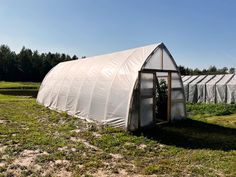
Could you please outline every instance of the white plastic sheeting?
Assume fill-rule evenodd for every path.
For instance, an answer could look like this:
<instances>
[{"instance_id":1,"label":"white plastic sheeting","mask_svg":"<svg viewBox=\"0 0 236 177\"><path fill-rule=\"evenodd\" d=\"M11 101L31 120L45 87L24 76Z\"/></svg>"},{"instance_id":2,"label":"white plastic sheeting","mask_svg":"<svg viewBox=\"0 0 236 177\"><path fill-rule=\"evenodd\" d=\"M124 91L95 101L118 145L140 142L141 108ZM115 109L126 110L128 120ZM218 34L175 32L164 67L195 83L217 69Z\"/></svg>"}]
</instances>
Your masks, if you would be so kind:
<instances>
[{"instance_id":1,"label":"white plastic sheeting","mask_svg":"<svg viewBox=\"0 0 236 177\"><path fill-rule=\"evenodd\" d=\"M236 103L236 75L232 74L226 74L224 75L207 75L191 76L183 82L184 87L186 96L186 101L193 103L199 102L216 103ZM183 77L181 78L183 79L187 76Z\"/></svg>"},{"instance_id":2,"label":"white plastic sheeting","mask_svg":"<svg viewBox=\"0 0 236 177\"><path fill-rule=\"evenodd\" d=\"M191 76L191 77L184 82L183 81L185 96L187 102L189 99L189 84L197 78L199 76Z\"/></svg>"},{"instance_id":3,"label":"white plastic sheeting","mask_svg":"<svg viewBox=\"0 0 236 177\"><path fill-rule=\"evenodd\" d=\"M206 102L206 83L210 81L214 76L215 78L215 75L209 75L205 77L202 81L197 84L197 100L195 101L200 102Z\"/></svg>"},{"instance_id":4,"label":"white plastic sheeting","mask_svg":"<svg viewBox=\"0 0 236 177\"><path fill-rule=\"evenodd\" d=\"M227 83L227 103L236 103L236 75L234 75L231 80Z\"/></svg>"},{"instance_id":5,"label":"white plastic sheeting","mask_svg":"<svg viewBox=\"0 0 236 177\"><path fill-rule=\"evenodd\" d=\"M226 86L229 81L230 81L233 76L233 74L228 74L224 76L216 85L216 102L219 103L226 103L227 97L227 88Z\"/></svg>"},{"instance_id":6,"label":"white plastic sheeting","mask_svg":"<svg viewBox=\"0 0 236 177\"><path fill-rule=\"evenodd\" d=\"M179 119L183 119L181 118L185 117L185 97L183 87L182 81L181 83L179 75L178 73L172 73L171 88L172 86L171 97L171 104L172 102L171 109L171 118L172 120Z\"/></svg>"},{"instance_id":7,"label":"white plastic sheeting","mask_svg":"<svg viewBox=\"0 0 236 177\"><path fill-rule=\"evenodd\" d=\"M177 70L177 66L169 52L163 44L155 44L147 46L113 53L109 54L71 61L61 63L56 66L47 74L42 83L37 98L37 102L45 106L55 110L68 112L66 113L77 116L84 119L92 120L106 124L110 124L117 127L122 127L128 129L137 127L138 115L137 105L134 92L138 78L138 73L142 68L149 69L154 69ZM182 81L180 75L176 73L172 79L173 84L172 85L179 88L180 92L172 94L181 96L181 101L172 104L172 119L179 119L185 117L185 104ZM140 120L145 125L150 123L149 116L146 120ZM149 110L144 106L140 108L143 109L145 114L149 114ZM145 105L152 104L150 103L145 103ZM173 98L173 100L179 100L174 98Z\"/></svg>"},{"instance_id":8,"label":"white plastic sheeting","mask_svg":"<svg viewBox=\"0 0 236 177\"><path fill-rule=\"evenodd\" d=\"M182 81L184 82L188 80L191 76L189 75L187 76L182 76Z\"/></svg>"},{"instance_id":9,"label":"white plastic sheeting","mask_svg":"<svg viewBox=\"0 0 236 177\"><path fill-rule=\"evenodd\" d=\"M221 80L224 75L216 75L215 77L208 82L206 84L206 102L209 103L216 103L216 84Z\"/></svg>"},{"instance_id":10,"label":"white plastic sheeting","mask_svg":"<svg viewBox=\"0 0 236 177\"><path fill-rule=\"evenodd\" d=\"M153 114L153 86L154 88L153 79L153 74L147 73L141 73L140 76L141 83L140 84L140 97L147 97L144 99L140 99L141 110L140 111L140 117L145 117L145 119L141 119L140 123L142 128L143 127L150 125L152 123L154 115ZM131 128L135 129L134 127Z\"/></svg>"},{"instance_id":11,"label":"white plastic sheeting","mask_svg":"<svg viewBox=\"0 0 236 177\"><path fill-rule=\"evenodd\" d=\"M198 98L197 94L198 96L197 89L197 84L203 80L206 76L205 75L201 75L199 76L194 80L190 83L189 84L189 90L188 101L194 103L198 102L197 101L197 96Z\"/></svg>"}]
</instances>

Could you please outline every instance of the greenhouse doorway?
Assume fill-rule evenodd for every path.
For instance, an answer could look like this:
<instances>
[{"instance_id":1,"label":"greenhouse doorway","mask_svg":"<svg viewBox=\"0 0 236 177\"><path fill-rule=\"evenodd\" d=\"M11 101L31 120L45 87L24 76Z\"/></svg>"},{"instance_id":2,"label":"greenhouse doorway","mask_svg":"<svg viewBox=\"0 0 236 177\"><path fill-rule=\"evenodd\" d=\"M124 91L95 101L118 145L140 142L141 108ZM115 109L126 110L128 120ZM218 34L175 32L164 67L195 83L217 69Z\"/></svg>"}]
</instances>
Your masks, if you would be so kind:
<instances>
[{"instance_id":1,"label":"greenhouse doorway","mask_svg":"<svg viewBox=\"0 0 236 177\"><path fill-rule=\"evenodd\" d=\"M139 72L139 127L144 127L149 125L158 124L168 123L171 119L171 87L172 73L177 71L165 70L161 70L145 69Z\"/></svg>"}]
</instances>

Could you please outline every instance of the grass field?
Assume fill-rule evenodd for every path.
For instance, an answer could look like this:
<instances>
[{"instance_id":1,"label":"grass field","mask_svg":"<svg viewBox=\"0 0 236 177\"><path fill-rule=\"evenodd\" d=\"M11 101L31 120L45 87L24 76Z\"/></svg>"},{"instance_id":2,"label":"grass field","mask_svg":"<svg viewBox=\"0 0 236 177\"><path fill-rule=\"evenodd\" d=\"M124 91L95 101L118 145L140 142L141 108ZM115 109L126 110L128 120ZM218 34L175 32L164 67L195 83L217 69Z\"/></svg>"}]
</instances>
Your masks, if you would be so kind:
<instances>
[{"instance_id":1,"label":"grass field","mask_svg":"<svg viewBox=\"0 0 236 177\"><path fill-rule=\"evenodd\" d=\"M26 82L8 82L0 81L0 94L8 95L25 96L29 96L36 97L37 95L38 90L40 85L40 83Z\"/></svg>"},{"instance_id":2,"label":"grass field","mask_svg":"<svg viewBox=\"0 0 236 177\"><path fill-rule=\"evenodd\" d=\"M104 126L100 126L69 116L64 113L58 113L37 104L34 98L21 96L0 95L0 176L100 176L142 176L146 175L163 176L236 176L236 112L234 112L233 105L228 107L223 105L188 105L188 109L190 117L187 120L168 125L159 126L141 133L137 132L132 134L119 129ZM228 110L221 113L212 112L213 106L215 110L222 109Z\"/></svg>"},{"instance_id":3,"label":"grass field","mask_svg":"<svg viewBox=\"0 0 236 177\"><path fill-rule=\"evenodd\" d=\"M3 88L8 89L20 89L25 88L23 89L32 88L30 89L35 88L37 89L38 87L39 89L40 83L30 82L10 82L0 81L0 88L3 89Z\"/></svg>"}]
</instances>

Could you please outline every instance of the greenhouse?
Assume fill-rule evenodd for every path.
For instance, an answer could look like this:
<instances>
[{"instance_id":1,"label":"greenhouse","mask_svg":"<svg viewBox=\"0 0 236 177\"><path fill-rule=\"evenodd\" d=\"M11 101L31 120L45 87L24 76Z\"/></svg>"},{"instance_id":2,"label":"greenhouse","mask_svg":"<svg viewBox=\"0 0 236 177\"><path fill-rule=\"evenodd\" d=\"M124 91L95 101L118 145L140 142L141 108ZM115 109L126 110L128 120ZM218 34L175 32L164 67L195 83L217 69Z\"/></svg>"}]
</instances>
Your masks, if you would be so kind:
<instances>
[{"instance_id":1,"label":"greenhouse","mask_svg":"<svg viewBox=\"0 0 236 177\"><path fill-rule=\"evenodd\" d=\"M189 84L199 76L192 76L190 77L183 82L185 95L185 96L187 102L189 98ZM187 77L186 75L185 77Z\"/></svg>"},{"instance_id":2,"label":"greenhouse","mask_svg":"<svg viewBox=\"0 0 236 177\"><path fill-rule=\"evenodd\" d=\"M227 83L227 103L236 103L236 75L234 75L231 80Z\"/></svg>"},{"instance_id":3,"label":"greenhouse","mask_svg":"<svg viewBox=\"0 0 236 177\"><path fill-rule=\"evenodd\" d=\"M216 76L214 75L209 75L205 77L202 81L197 84L197 97L196 101L199 102L206 102L206 83L207 83L214 77Z\"/></svg>"},{"instance_id":4,"label":"greenhouse","mask_svg":"<svg viewBox=\"0 0 236 177\"><path fill-rule=\"evenodd\" d=\"M163 43L161 43L127 50L99 56L89 57L85 59L80 59L61 63L55 66L45 77L41 85L37 98L37 102L45 106L58 111L62 111L80 118L104 124L108 124L117 127L121 127L130 130L134 130L159 123L168 122L185 118L186 114L185 105L185 99L182 81L181 77L178 71L176 63L168 50Z\"/></svg>"},{"instance_id":5,"label":"greenhouse","mask_svg":"<svg viewBox=\"0 0 236 177\"><path fill-rule=\"evenodd\" d=\"M203 80L206 76L202 75L199 76L191 82L189 84L188 101L190 102L195 103L199 100L197 100L198 96L197 84Z\"/></svg>"},{"instance_id":6,"label":"greenhouse","mask_svg":"<svg viewBox=\"0 0 236 177\"><path fill-rule=\"evenodd\" d=\"M233 74L227 74L229 75L225 75L220 81L216 83L216 103L227 103L227 84L231 79L233 76Z\"/></svg>"},{"instance_id":7,"label":"greenhouse","mask_svg":"<svg viewBox=\"0 0 236 177\"><path fill-rule=\"evenodd\" d=\"M235 95L236 89L236 76L233 74L227 74L223 75L194 75L187 78L189 79L183 80L188 76L182 76L183 84L184 85L186 101L192 103L202 102L213 103L236 103Z\"/></svg>"},{"instance_id":8,"label":"greenhouse","mask_svg":"<svg viewBox=\"0 0 236 177\"><path fill-rule=\"evenodd\" d=\"M206 83L205 87L206 93L206 95L205 102L210 103L216 103L216 84L225 76L223 75L216 75L216 76Z\"/></svg>"}]
</instances>

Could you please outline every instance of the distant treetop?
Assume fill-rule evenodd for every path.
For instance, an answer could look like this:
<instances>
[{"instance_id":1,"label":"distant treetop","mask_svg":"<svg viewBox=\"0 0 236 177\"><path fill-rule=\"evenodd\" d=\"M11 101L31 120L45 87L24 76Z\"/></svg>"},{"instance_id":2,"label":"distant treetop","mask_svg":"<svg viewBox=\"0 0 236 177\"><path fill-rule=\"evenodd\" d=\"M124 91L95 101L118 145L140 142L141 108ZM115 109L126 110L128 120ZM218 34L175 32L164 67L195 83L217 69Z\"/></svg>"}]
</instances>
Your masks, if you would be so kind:
<instances>
[{"instance_id":1,"label":"distant treetop","mask_svg":"<svg viewBox=\"0 0 236 177\"><path fill-rule=\"evenodd\" d=\"M63 53L50 53L52 52L38 54L40 53L37 50L33 51L30 49L28 49L23 46L20 52L17 54L13 51L6 45L0 45L0 82L1 80L8 81L26 81L37 82L42 81L45 76L51 68L58 64L58 63L66 61L75 60L79 58L75 55L74 54L72 58L71 56Z\"/></svg>"},{"instance_id":2,"label":"distant treetop","mask_svg":"<svg viewBox=\"0 0 236 177\"><path fill-rule=\"evenodd\" d=\"M207 69L203 69L201 70L197 68L194 69L186 67L180 65L179 67L178 65L179 70L181 75L198 75L215 74L235 74L235 68L231 67L233 68L222 67L224 68L218 68L215 66L209 66L209 68Z\"/></svg>"}]
</instances>

